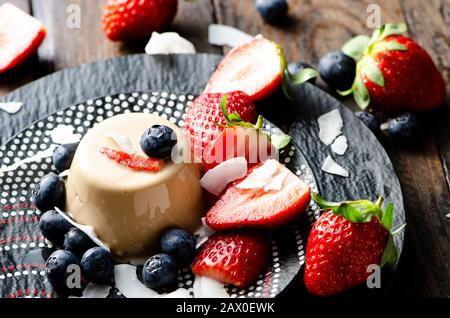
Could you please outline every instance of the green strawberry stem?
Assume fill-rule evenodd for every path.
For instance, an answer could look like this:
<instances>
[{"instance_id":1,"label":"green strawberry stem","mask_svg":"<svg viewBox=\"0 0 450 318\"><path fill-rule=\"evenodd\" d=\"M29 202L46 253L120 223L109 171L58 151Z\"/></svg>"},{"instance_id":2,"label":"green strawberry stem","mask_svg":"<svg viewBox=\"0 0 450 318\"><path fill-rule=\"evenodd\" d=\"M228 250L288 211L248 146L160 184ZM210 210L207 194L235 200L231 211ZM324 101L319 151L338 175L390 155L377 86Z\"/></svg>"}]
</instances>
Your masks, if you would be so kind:
<instances>
[{"instance_id":1,"label":"green strawberry stem","mask_svg":"<svg viewBox=\"0 0 450 318\"><path fill-rule=\"evenodd\" d=\"M263 117L259 115L256 124L253 124L245 121L241 119L240 115L236 112L229 114L227 110L227 104L228 94L224 94L221 99L220 105L221 111L225 119L226 124L224 125L220 123L213 121L212 122L219 127L223 128L236 127L241 127L248 128L259 129L262 127L263 121Z\"/></svg>"},{"instance_id":2,"label":"green strawberry stem","mask_svg":"<svg viewBox=\"0 0 450 318\"><path fill-rule=\"evenodd\" d=\"M384 198L380 196L375 203L368 200L345 201L337 202L328 201L321 197L320 197L318 193L313 193L313 199L322 210L329 210L334 214L345 218L353 223L364 223L372 221L373 217L377 218L382 226L389 232L388 240L385 248L383 252L380 265L383 266L388 264L395 265L398 258L397 250L394 243L393 236L398 234L406 225L405 223L394 231L391 231L394 219L394 205L390 202L383 211L382 207Z\"/></svg>"}]
</instances>

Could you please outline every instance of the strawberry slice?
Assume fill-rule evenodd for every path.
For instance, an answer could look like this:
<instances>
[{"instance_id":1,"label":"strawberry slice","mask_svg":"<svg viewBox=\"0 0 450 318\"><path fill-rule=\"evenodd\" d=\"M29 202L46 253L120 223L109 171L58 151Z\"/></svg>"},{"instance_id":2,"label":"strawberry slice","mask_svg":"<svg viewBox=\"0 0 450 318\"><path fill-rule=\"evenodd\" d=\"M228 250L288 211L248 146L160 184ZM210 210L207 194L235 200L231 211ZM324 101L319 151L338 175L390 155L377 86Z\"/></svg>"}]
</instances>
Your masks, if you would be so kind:
<instances>
[{"instance_id":1,"label":"strawberry slice","mask_svg":"<svg viewBox=\"0 0 450 318\"><path fill-rule=\"evenodd\" d=\"M110 159L115 161L119 164L126 166L132 169L139 170L158 172L162 169L164 165L164 161L160 159L152 158L147 157L134 154L130 154L119 150L115 150L110 148L104 147L99 148L99 152L106 155Z\"/></svg>"},{"instance_id":2,"label":"strawberry slice","mask_svg":"<svg viewBox=\"0 0 450 318\"><path fill-rule=\"evenodd\" d=\"M45 28L41 22L18 8L11 4L7 3L0 6L0 74L14 67L36 52L38 48L44 39L46 34Z\"/></svg>"},{"instance_id":3,"label":"strawberry slice","mask_svg":"<svg viewBox=\"0 0 450 318\"><path fill-rule=\"evenodd\" d=\"M192 270L196 275L208 277L219 281L226 284L231 284L237 287L244 288L256 280L260 274L262 274L268 265L270 253L270 246L265 236L260 233L248 231L250 232L222 233L216 234L209 238L207 242L202 245L201 249L192 266Z\"/></svg>"},{"instance_id":4,"label":"strawberry slice","mask_svg":"<svg viewBox=\"0 0 450 318\"><path fill-rule=\"evenodd\" d=\"M284 71L286 67L286 62L281 47L277 44L259 35L249 42L230 51L220 64L210 79L203 93L226 93L237 90L240 90L248 94L253 101L261 100L270 95L281 85Z\"/></svg>"},{"instance_id":5,"label":"strawberry slice","mask_svg":"<svg viewBox=\"0 0 450 318\"><path fill-rule=\"evenodd\" d=\"M280 189L271 189L267 191L262 188L243 189L239 188L242 181L247 179L248 176L231 184L222 196L206 214L206 224L215 230L228 230L240 228L258 228L271 229L280 227L290 223L306 211L311 198L309 186L304 183L288 169L277 161L277 166L278 175L284 174L284 180L282 180ZM257 165L248 171L249 175L262 165Z\"/></svg>"}]
</instances>

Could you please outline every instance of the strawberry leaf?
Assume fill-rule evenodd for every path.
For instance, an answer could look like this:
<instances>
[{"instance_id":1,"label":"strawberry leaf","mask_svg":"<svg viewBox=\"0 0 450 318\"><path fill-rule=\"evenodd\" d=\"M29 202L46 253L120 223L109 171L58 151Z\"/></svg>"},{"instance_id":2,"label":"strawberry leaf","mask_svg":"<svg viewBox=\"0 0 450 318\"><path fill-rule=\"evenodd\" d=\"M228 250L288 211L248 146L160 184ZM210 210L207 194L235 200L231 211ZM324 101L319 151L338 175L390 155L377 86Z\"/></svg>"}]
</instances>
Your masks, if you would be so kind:
<instances>
[{"instance_id":1,"label":"strawberry leaf","mask_svg":"<svg viewBox=\"0 0 450 318\"><path fill-rule=\"evenodd\" d=\"M239 127L259 129L261 128L263 123L263 119L262 116L258 116L257 124L253 124L245 121L241 118L240 114L236 112L229 114L226 108L227 104L228 95L224 94L220 102L220 107L226 123L224 126L223 124L213 121L212 121L215 125L222 128L226 128L239 126Z\"/></svg>"},{"instance_id":2,"label":"strawberry leaf","mask_svg":"<svg viewBox=\"0 0 450 318\"><path fill-rule=\"evenodd\" d=\"M357 72L354 84L353 96L355 101L361 109L366 109L370 103L370 96L368 91L364 83L361 75L359 70L357 68Z\"/></svg>"},{"instance_id":3,"label":"strawberry leaf","mask_svg":"<svg viewBox=\"0 0 450 318\"><path fill-rule=\"evenodd\" d=\"M395 41L383 41L385 42L381 42L375 45L372 51L372 55L373 54L383 51L403 51L407 50L407 47Z\"/></svg>"},{"instance_id":4,"label":"strawberry leaf","mask_svg":"<svg viewBox=\"0 0 450 318\"><path fill-rule=\"evenodd\" d=\"M381 222L386 230L390 231L391 227L392 228L394 217L394 207L393 203L389 203L387 207L385 209L383 215L381 219Z\"/></svg>"},{"instance_id":5,"label":"strawberry leaf","mask_svg":"<svg viewBox=\"0 0 450 318\"><path fill-rule=\"evenodd\" d=\"M369 45L370 39L371 38L365 35L359 35L355 37L346 42L342 48L342 52L347 55L351 57L357 61L361 59L364 55L365 52Z\"/></svg>"},{"instance_id":6,"label":"strawberry leaf","mask_svg":"<svg viewBox=\"0 0 450 318\"><path fill-rule=\"evenodd\" d=\"M369 45L368 51L371 52L375 44L376 43L380 42L387 37L391 35L395 35L404 33L407 31L407 27L405 23L391 23L383 25L382 26L374 31L371 38Z\"/></svg>"},{"instance_id":7,"label":"strawberry leaf","mask_svg":"<svg viewBox=\"0 0 450 318\"><path fill-rule=\"evenodd\" d=\"M292 74L288 72L288 76L291 83L295 85L303 84L309 80L318 76L318 72L315 70L311 68L304 68L299 72L295 74Z\"/></svg>"},{"instance_id":8,"label":"strawberry leaf","mask_svg":"<svg viewBox=\"0 0 450 318\"><path fill-rule=\"evenodd\" d=\"M398 253L395 245L393 240L393 236L389 235L387 243L382 255L380 266L382 267L386 265L395 265L398 259Z\"/></svg>"},{"instance_id":9,"label":"strawberry leaf","mask_svg":"<svg viewBox=\"0 0 450 318\"><path fill-rule=\"evenodd\" d=\"M287 146L290 142L291 141L291 137L289 135L283 134L279 134L281 135L272 135L271 138L271 142L273 146L277 149L282 149Z\"/></svg>"},{"instance_id":10,"label":"strawberry leaf","mask_svg":"<svg viewBox=\"0 0 450 318\"><path fill-rule=\"evenodd\" d=\"M385 81L384 82L384 77L382 73L373 59L369 57L365 58L359 63L363 63L361 65L361 72L371 81L382 87L384 87Z\"/></svg>"}]
</instances>

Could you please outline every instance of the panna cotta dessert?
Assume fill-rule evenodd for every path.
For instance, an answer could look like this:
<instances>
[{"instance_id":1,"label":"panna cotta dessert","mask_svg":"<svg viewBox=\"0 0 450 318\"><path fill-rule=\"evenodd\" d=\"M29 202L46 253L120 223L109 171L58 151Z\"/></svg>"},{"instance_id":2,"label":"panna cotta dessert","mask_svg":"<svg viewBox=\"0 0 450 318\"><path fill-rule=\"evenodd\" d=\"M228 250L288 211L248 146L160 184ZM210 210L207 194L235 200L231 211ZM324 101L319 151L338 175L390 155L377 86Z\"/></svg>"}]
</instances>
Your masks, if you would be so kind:
<instances>
[{"instance_id":1,"label":"panna cotta dessert","mask_svg":"<svg viewBox=\"0 0 450 318\"><path fill-rule=\"evenodd\" d=\"M165 138L158 129L162 127L175 135L175 145L186 144L182 130L170 122L158 116L142 113L127 113L110 118L100 123L90 130L80 142L71 165L66 185L66 209L76 222L93 227L99 239L109 247L113 255L119 258L131 258L149 255L158 248L159 239L163 231L171 227L177 227L192 232L201 225L202 207L201 189L199 181L199 167L194 163L174 163L170 156L165 158L151 158L144 152L146 140L140 140L142 136L155 126L157 137Z\"/></svg>"}]
</instances>

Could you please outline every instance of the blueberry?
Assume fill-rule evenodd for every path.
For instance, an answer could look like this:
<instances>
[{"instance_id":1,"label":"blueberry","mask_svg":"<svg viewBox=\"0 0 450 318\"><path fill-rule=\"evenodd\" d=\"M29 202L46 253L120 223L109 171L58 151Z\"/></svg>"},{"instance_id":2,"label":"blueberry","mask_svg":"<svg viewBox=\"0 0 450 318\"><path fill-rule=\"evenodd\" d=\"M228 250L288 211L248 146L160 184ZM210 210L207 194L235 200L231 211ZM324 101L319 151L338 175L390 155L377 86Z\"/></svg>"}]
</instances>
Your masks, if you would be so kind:
<instances>
[{"instance_id":1,"label":"blueberry","mask_svg":"<svg viewBox=\"0 0 450 318\"><path fill-rule=\"evenodd\" d=\"M34 197L34 201L36 206L40 211L45 212L52 209L56 207L62 208L64 204L65 196L65 186L63 180L59 176L54 173L49 173L40 180L39 184L35 190Z\"/></svg>"},{"instance_id":2,"label":"blueberry","mask_svg":"<svg viewBox=\"0 0 450 318\"><path fill-rule=\"evenodd\" d=\"M114 270L114 265L112 257L109 251L103 248L99 247L95 247L86 251L83 256L80 263L82 271L84 276L89 282L97 284L108 284L111 280L113 276Z\"/></svg>"},{"instance_id":3,"label":"blueberry","mask_svg":"<svg viewBox=\"0 0 450 318\"><path fill-rule=\"evenodd\" d=\"M189 265L192 261L195 255L196 247L196 241L193 235L188 232L181 229L168 229L163 235L161 239L161 248L164 253L168 254L174 258L178 264L183 265Z\"/></svg>"},{"instance_id":4,"label":"blueberry","mask_svg":"<svg viewBox=\"0 0 450 318\"><path fill-rule=\"evenodd\" d=\"M380 132L380 124L379 122L372 113L363 111L358 111L360 112L355 112L355 115L372 131L375 136L379 136Z\"/></svg>"},{"instance_id":5,"label":"blueberry","mask_svg":"<svg viewBox=\"0 0 450 318\"><path fill-rule=\"evenodd\" d=\"M46 263L46 269L47 277L49 281L56 291L64 295L78 294L83 286L77 286L76 282L82 282L81 276L77 278L72 275L76 275L76 270L79 269L79 260L77 258L74 254L68 251L62 250L58 250L51 254ZM73 268L69 268L70 265L74 265L78 266Z\"/></svg>"},{"instance_id":6,"label":"blueberry","mask_svg":"<svg viewBox=\"0 0 450 318\"><path fill-rule=\"evenodd\" d=\"M388 130L390 135L395 141L403 143L408 143L414 140L415 137L417 137L419 129L419 122L415 114L410 113L406 113L390 120L389 119Z\"/></svg>"},{"instance_id":7,"label":"blueberry","mask_svg":"<svg viewBox=\"0 0 450 318\"><path fill-rule=\"evenodd\" d=\"M319 72L322 78L331 88L343 91L351 88L353 84L355 78L356 70L356 63L354 59L346 55L340 51L336 51L327 54L320 60L319 67Z\"/></svg>"},{"instance_id":8,"label":"blueberry","mask_svg":"<svg viewBox=\"0 0 450 318\"><path fill-rule=\"evenodd\" d=\"M140 145L145 154L150 157L157 158L165 159L171 155L171 151L177 142L176 135L172 129L166 126L162 125L153 125L152 127L146 130L142 136L140 141Z\"/></svg>"},{"instance_id":9,"label":"blueberry","mask_svg":"<svg viewBox=\"0 0 450 318\"><path fill-rule=\"evenodd\" d=\"M59 172L62 172L69 169L78 146L78 143L73 143L69 144L66 144L58 146L55 150L53 154L53 163L56 168Z\"/></svg>"},{"instance_id":10,"label":"blueberry","mask_svg":"<svg viewBox=\"0 0 450 318\"><path fill-rule=\"evenodd\" d=\"M142 278L145 285L150 288L157 291L167 287L173 286L177 280L177 266L174 259L170 256L166 254L157 254L148 259L145 264L142 271Z\"/></svg>"},{"instance_id":11,"label":"blueberry","mask_svg":"<svg viewBox=\"0 0 450 318\"><path fill-rule=\"evenodd\" d=\"M72 252L77 257L81 258L86 251L91 248L97 246L86 233L75 227L72 227L65 235L63 245L65 250Z\"/></svg>"},{"instance_id":12,"label":"blueberry","mask_svg":"<svg viewBox=\"0 0 450 318\"><path fill-rule=\"evenodd\" d=\"M40 217L39 226L40 229L45 238L52 242L54 245L61 246L64 240L64 235L71 229L72 225L62 216L54 210L51 210L46 212Z\"/></svg>"},{"instance_id":13,"label":"blueberry","mask_svg":"<svg viewBox=\"0 0 450 318\"><path fill-rule=\"evenodd\" d=\"M314 69L314 67L306 62L299 61L297 62L292 62L288 64L288 72L294 75L298 73L303 70L303 69L308 68ZM316 84L316 77L310 79L306 82L308 82L314 85Z\"/></svg>"},{"instance_id":14,"label":"blueberry","mask_svg":"<svg viewBox=\"0 0 450 318\"><path fill-rule=\"evenodd\" d=\"M256 8L260 14L263 19L268 23L273 24L277 24L281 22L286 18L288 10L288 4L286 0L256 0Z\"/></svg>"}]
</instances>

